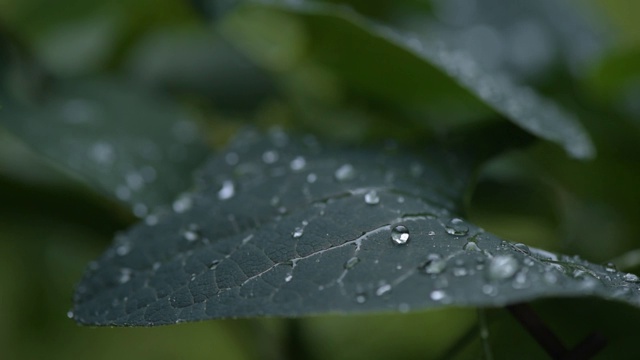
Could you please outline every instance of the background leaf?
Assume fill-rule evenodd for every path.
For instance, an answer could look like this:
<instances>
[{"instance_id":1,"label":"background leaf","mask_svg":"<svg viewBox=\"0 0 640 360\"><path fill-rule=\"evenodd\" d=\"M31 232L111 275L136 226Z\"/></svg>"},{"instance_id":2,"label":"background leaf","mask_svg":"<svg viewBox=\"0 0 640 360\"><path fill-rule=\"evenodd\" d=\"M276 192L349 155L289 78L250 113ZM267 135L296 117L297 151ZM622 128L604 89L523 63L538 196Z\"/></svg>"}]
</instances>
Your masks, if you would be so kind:
<instances>
[{"instance_id":1,"label":"background leaf","mask_svg":"<svg viewBox=\"0 0 640 360\"><path fill-rule=\"evenodd\" d=\"M320 2L249 1L224 23L228 35L266 67L277 72L293 72L309 62L325 67L356 90L385 101L390 101L425 112L427 118L440 116L470 118L488 117L494 111L507 118L524 129L542 138L562 145L572 157L585 158L593 156L594 150L589 138L574 117L551 102L539 96L530 88L517 85L504 74L490 74L479 68L474 60L463 53L451 50L441 43L402 33L364 18L344 8Z\"/></svg>"},{"instance_id":2,"label":"background leaf","mask_svg":"<svg viewBox=\"0 0 640 360\"><path fill-rule=\"evenodd\" d=\"M619 273L613 268L590 264L576 257L560 256L523 245L508 243L457 217L473 169L469 161L452 152L430 148L424 157L414 156L397 149L382 151L325 149L311 138L301 141L288 138L284 133L274 132L267 140L248 133L236 141L226 153L213 159L200 176L200 191L178 200L175 214L160 218L157 224L136 226L113 245L97 262L91 264L76 293L73 317L80 323L98 325L156 325L215 318L263 316L300 316L309 314L396 311L404 312L448 305L471 306L498 306L545 297L594 295L638 305L637 275Z\"/></svg>"},{"instance_id":3,"label":"background leaf","mask_svg":"<svg viewBox=\"0 0 640 360\"><path fill-rule=\"evenodd\" d=\"M3 107L0 111L0 124L42 154L104 193L131 205L136 216L145 216L152 208L170 203L178 193L187 189L192 182L191 173L203 160L208 150L201 140L197 126L186 112L170 101L139 91L123 82L113 81L92 81L88 82L57 82L36 100L25 100L2 98Z\"/></svg>"}]
</instances>

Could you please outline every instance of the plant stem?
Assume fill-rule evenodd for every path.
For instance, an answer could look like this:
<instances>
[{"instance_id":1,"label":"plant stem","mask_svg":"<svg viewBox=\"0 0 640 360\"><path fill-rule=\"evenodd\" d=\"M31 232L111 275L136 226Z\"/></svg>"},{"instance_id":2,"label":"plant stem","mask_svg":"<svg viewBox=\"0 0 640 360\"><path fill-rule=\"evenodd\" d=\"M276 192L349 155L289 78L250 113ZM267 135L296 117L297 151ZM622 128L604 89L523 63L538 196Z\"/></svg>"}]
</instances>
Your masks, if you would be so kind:
<instances>
[{"instance_id":1,"label":"plant stem","mask_svg":"<svg viewBox=\"0 0 640 360\"><path fill-rule=\"evenodd\" d=\"M493 360L492 350L489 341L489 332L488 325L486 317L486 310L482 308L477 309L479 331L480 333L480 339L482 344L484 359L487 360Z\"/></svg>"},{"instance_id":2,"label":"plant stem","mask_svg":"<svg viewBox=\"0 0 640 360\"><path fill-rule=\"evenodd\" d=\"M306 346L304 339L304 330L301 319L285 319L285 324L283 344L282 351L283 349L283 358L287 360L302 359L314 359L313 355Z\"/></svg>"},{"instance_id":3,"label":"plant stem","mask_svg":"<svg viewBox=\"0 0 640 360\"><path fill-rule=\"evenodd\" d=\"M567 349L557 337L537 315L531 307L527 304L516 304L505 307L521 324L538 343L549 355L553 359L561 359L568 353Z\"/></svg>"}]
</instances>

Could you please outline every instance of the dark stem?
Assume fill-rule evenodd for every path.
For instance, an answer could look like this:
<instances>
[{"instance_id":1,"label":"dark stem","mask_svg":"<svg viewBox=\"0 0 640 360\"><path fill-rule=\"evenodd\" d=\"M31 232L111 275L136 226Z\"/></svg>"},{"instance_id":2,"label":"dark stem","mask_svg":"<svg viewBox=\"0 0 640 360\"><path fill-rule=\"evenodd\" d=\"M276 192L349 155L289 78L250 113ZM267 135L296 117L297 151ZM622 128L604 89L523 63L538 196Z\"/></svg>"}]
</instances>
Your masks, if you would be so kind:
<instances>
[{"instance_id":1,"label":"dark stem","mask_svg":"<svg viewBox=\"0 0 640 360\"><path fill-rule=\"evenodd\" d=\"M601 334L596 332L591 334L580 343L568 354L561 360L576 360L589 359L593 357L605 347L607 343L606 338Z\"/></svg>"},{"instance_id":2,"label":"dark stem","mask_svg":"<svg viewBox=\"0 0 640 360\"><path fill-rule=\"evenodd\" d=\"M314 357L306 345L304 337L304 327L301 319L285 319L285 327L283 337L283 358L287 360L302 359L313 359Z\"/></svg>"},{"instance_id":3,"label":"dark stem","mask_svg":"<svg viewBox=\"0 0 640 360\"><path fill-rule=\"evenodd\" d=\"M556 336L537 315L533 309L527 304L515 304L506 307L509 311L549 355L553 359L561 359L569 353L566 348Z\"/></svg>"},{"instance_id":4,"label":"dark stem","mask_svg":"<svg viewBox=\"0 0 640 360\"><path fill-rule=\"evenodd\" d=\"M467 346L477 338L478 334L478 327L474 324L447 349L438 359L441 360L447 360L455 358L459 352L463 350Z\"/></svg>"}]
</instances>

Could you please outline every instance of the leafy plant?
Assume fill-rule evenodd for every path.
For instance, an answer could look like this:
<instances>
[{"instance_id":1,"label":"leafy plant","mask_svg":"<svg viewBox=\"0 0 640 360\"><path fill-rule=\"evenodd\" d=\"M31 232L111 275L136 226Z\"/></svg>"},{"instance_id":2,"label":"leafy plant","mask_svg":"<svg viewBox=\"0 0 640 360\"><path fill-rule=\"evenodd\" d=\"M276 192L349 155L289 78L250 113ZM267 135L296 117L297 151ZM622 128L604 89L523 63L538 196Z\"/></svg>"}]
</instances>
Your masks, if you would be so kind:
<instances>
[{"instance_id":1,"label":"leafy plant","mask_svg":"<svg viewBox=\"0 0 640 360\"><path fill-rule=\"evenodd\" d=\"M394 5L358 2L246 0L227 4L193 0L197 14L213 22L214 32L190 18L180 32L162 30L144 37L124 55L108 49L114 40L95 29L105 59L91 58L76 71L42 52L34 54L7 31L0 44L0 124L5 154L15 153L43 173L33 173L5 159L8 188L26 194L19 181L38 186L52 207L43 216L57 216L56 222L94 227L108 218L98 234L117 232L111 245L87 267L75 291L68 317L83 325L128 327L164 325L205 320L274 317L288 320L236 322L242 329L227 325L221 334L250 333L251 324L266 325L244 357L380 357L402 348L408 358L540 357L545 353L555 359L637 356L632 336L625 331L634 324L640 304L640 278L631 272L638 264L635 248L637 192L633 192L638 166L638 129L633 106L621 105L603 89L626 87L601 80L617 70L605 56L612 43L572 7L542 1L525 13L506 5L496 18L477 10L474 20L464 19L465 5L404 1ZM340 324L353 318L380 323L388 340L367 351L360 345L355 355L339 344L353 328L357 335L367 328ZM80 194L72 203L92 209L88 215L63 211L65 199L50 198L60 185ZM574 45L552 52L554 36L567 44L567 33L579 35ZM475 36L495 57L487 58L462 36ZM495 37L509 39L512 53L495 48ZM425 348L414 334L424 331L435 340ZM624 170L619 188L605 181ZM270 335L283 339L280 346L267 345ZM337 344L338 352L320 345L327 341ZM523 50L521 40L540 45ZM413 334L389 336L404 328ZM555 74L544 79L530 77L534 74ZM439 331L439 317L449 324ZM380 321L373 314L387 314Z\"/></svg>"}]
</instances>

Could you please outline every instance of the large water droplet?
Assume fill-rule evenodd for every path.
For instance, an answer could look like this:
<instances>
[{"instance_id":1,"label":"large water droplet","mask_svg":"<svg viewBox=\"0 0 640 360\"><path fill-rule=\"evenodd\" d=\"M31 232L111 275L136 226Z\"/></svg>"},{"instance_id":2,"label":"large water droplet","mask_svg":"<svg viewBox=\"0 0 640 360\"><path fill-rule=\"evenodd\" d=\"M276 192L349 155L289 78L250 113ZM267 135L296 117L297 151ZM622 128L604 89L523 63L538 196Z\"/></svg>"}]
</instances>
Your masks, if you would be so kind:
<instances>
[{"instance_id":1,"label":"large water droplet","mask_svg":"<svg viewBox=\"0 0 640 360\"><path fill-rule=\"evenodd\" d=\"M346 181L354 179L356 175L356 172L354 168L351 164L344 164L337 169L334 174L336 180L341 181Z\"/></svg>"},{"instance_id":2,"label":"large water droplet","mask_svg":"<svg viewBox=\"0 0 640 360\"><path fill-rule=\"evenodd\" d=\"M235 192L235 186L232 180L226 180L224 181L223 181L221 189L217 192L218 199L222 200L226 200L231 198L234 196Z\"/></svg>"},{"instance_id":3,"label":"large water droplet","mask_svg":"<svg viewBox=\"0 0 640 360\"><path fill-rule=\"evenodd\" d=\"M299 171L305 168L306 164L306 162L305 158L301 156L298 156L291 160L290 165L291 170L295 171Z\"/></svg>"},{"instance_id":4,"label":"large water droplet","mask_svg":"<svg viewBox=\"0 0 640 360\"><path fill-rule=\"evenodd\" d=\"M300 227L296 227L292 233L292 237L295 239L297 239L303 236L304 230L304 228Z\"/></svg>"},{"instance_id":5,"label":"large water droplet","mask_svg":"<svg viewBox=\"0 0 640 360\"><path fill-rule=\"evenodd\" d=\"M519 268L519 264L516 258L509 255L500 255L491 259L488 269L488 274L491 279L500 280L509 278L515 274Z\"/></svg>"},{"instance_id":6,"label":"large water droplet","mask_svg":"<svg viewBox=\"0 0 640 360\"><path fill-rule=\"evenodd\" d=\"M390 292L392 288L393 287L389 284L383 284L377 288L375 293L376 293L377 296L381 296Z\"/></svg>"},{"instance_id":7,"label":"large water droplet","mask_svg":"<svg viewBox=\"0 0 640 360\"><path fill-rule=\"evenodd\" d=\"M448 224L446 226L445 224L445 229L448 234L458 236L462 236L467 234L469 230L468 226L466 225L465 224L463 220L458 218L453 218L455 219L450 220Z\"/></svg>"},{"instance_id":8,"label":"large water droplet","mask_svg":"<svg viewBox=\"0 0 640 360\"><path fill-rule=\"evenodd\" d=\"M623 276L623 280L627 282L637 283L640 282L640 278L636 275L631 273L628 273Z\"/></svg>"},{"instance_id":9,"label":"large water droplet","mask_svg":"<svg viewBox=\"0 0 640 360\"><path fill-rule=\"evenodd\" d=\"M356 266L360 261L361 260L357 257L353 257L351 258L345 262L344 267L346 269L350 269Z\"/></svg>"},{"instance_id":10,"label":"large water droplet","mask_svg":"<svg viewBox=\"0 0 640 360\"><path fill-rule=\"evenodd\" d=\"M392 240L395 244L402 245L406 244L409 240L410 236L409 231L405 226L399 225L394 227L392 231L391 238Z\"/></svg>"},{"instance_id":11,"label":"large water droplet","mask_svg":"<svg viewBox=\"0 0 640 360\"><path fill-rule=\"evenodd\" d=\"M373 205L378 204L380 201L380 199L376 191L375 190L371 190L366 193L365 192L364 199L366 204Z\"/></svg>"}]
</instances>

